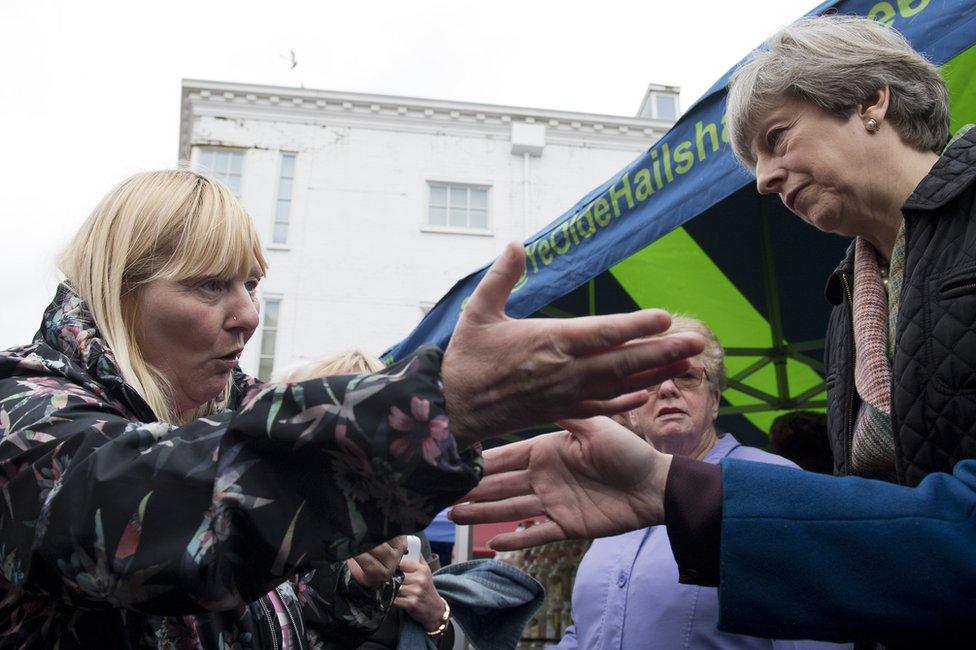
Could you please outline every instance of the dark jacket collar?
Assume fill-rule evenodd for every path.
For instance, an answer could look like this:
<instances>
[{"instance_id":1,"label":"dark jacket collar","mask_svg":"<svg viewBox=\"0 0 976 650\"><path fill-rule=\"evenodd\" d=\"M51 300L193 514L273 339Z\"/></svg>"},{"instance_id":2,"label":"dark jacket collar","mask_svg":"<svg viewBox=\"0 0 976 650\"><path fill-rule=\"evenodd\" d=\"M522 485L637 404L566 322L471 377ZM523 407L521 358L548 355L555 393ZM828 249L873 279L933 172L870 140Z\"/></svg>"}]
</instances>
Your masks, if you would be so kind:
<instances>
[{"instance_id":1,"label":"dark jacket collar","mask_svg":"<svg viewBox=\"0 0 976 650\"><path fill-rule=\"evenodd\" d=\"M853 240L848 248L844 258L828 279L824 292L825 297L828 302L834 305L840 305L844 299L843 284L842 286L841 275L848 275L853 272L855 244Z\"/></svg>"},{"instance_id":2,"label":"dark jacket collar","mask_svg":"<svg viewBox=\"0 0 976 650\"><path fill-rule=\"evenodd\" d=\"M113 353L97 328L88 305L67 282L62 282L58 287L54 298L45 311L40 329L35 337L35 342L45 344L83 370L87 378L105 389L106 397L124 407L141 421L148 422L157 420L151 408L133 387L126 383Z\"/></svg>"},{"instance_id":3,"label":"dark jacket collar","mask_svg":"<svg viewBox=\"0 0 976 650\"><path fill-rule=\"evenodd\" d=\"M971 128L947 147L929 173L922 180L903 206L903 210L931 211L941 207L953 199L967 187L976 176L976 128Z\"/></svg>"}]
</instances>

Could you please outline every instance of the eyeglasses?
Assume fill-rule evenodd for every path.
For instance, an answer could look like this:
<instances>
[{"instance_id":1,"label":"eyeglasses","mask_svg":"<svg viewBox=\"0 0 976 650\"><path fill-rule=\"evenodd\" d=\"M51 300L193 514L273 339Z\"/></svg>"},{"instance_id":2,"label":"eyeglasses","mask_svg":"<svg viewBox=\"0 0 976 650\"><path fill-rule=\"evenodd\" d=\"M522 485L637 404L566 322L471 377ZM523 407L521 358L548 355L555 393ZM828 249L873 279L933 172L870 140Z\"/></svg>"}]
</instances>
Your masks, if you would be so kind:
<instances>
[{"instance_id":1,"label":"eyeglasses","mask_svg":"<svg viewBox=\"0 0 976 650\"><path fill-rule=\"evenodd\" d=\"M700 386L703 380L708 377L707 371L704 366L692 366L689 370L682 374L673 378L671 380L678 389L685 390L692 390ZM647 391L653 393L657 392L660 388L661 384L657 384L647 387Z\"/></svg>"}]
</instances>

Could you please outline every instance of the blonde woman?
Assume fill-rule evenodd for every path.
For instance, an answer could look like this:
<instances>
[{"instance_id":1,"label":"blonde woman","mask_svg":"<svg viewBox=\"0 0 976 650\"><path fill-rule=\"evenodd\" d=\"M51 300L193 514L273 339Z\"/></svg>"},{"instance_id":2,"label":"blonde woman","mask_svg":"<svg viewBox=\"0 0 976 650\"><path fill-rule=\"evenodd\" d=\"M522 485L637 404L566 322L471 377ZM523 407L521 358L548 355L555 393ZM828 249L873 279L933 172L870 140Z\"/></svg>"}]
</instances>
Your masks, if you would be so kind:
<instances>
[{"instance_id":1,"label":"blonde woman","mask_svg":"<svg viewBox=\"0 0 976 650\"><path fill-rule=\"evenodd\" d=\"M159 171L134 175L110 192L81 227L59 261L65 276L32 344L0 352L0 646L9 647L110 648L275 648L350 645L342 634L373 629L397 594L392 575L403 550L395 546L361 558L367 586L329 569L334 563L426 526L434 514L475 486L482 472L476 442L485 437L563 416L622 411L642 402L638 389L684 369L702 345L697 337L674 337L657 344L620 345L667 328L669 318L659 311L564 322L512 321L503 312L507 296L525 266L519 247L508 247L472 296L447 353L429 347L378 373L261 386L236 368L241 351L258 324L257 291L267 265L251 220L226 186L191 171Z\"/></svg>"},{"instance_id":2,"label":"blonde woman","mask_svg":"<svg viewBox=\"0 0 976 650\"><path fill-rule=\"evenodd\" d=\"M453 623L450 618L450 608L446 600L440 596L434 584L432 572L440 567L440 559L431 554L429 544L423 532L417 532L422 544L422 561L405 557L400 560L400 568L403 573L403 583L393 603L394 608L375 632L359 646L359 650L381 650L385 648L393 649L400 646L401 631L407 615L421 626L437 648L452 648L454 641ZM382 361L358 349L353 349L296 369L286 376L286 381L293 382L333 375L374 373L384 368ZM350 570L358 569L355 559L346 560Z\"/></svg>"}]
</instances>

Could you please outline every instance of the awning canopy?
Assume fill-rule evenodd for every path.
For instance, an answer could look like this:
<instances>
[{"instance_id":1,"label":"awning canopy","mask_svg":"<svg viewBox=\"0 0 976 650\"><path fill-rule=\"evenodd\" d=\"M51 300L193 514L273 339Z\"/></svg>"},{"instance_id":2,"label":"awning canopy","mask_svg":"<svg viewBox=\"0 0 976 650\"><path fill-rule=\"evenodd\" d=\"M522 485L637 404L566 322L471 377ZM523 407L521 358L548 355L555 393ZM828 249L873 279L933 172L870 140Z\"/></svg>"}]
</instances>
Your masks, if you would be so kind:
<instances>
[{"instance_id":1,"label":"awning canopy","mask_svg":"<svg viewBox=\"0 0 976 650\"><path fill-rule=\"evenodd\" d=\"M726 349L730 383L723 396L720 424L756 443L775 416L786 410L824 407L822 340L829 308L821 293L827 278L842 257L849 241L815 231L785 210L778 198L758 195L752 178L734 161L724 124L726 89L731 69L652 147L525 242L528 269L508 302L507 313L518 318L534 315L560 317L658 307L699 317L711 325ZM807 15L831 12L869 16L901 31L916 49L940 66L949 86L953 130L976 118L976 0L955 0L951 2L844 0L824 3ZM446 347L464 303L487 269L487 265L456 283L406 339L385 353L388 360L401 358L426 342Z\"/></svg>"}]
</instances>

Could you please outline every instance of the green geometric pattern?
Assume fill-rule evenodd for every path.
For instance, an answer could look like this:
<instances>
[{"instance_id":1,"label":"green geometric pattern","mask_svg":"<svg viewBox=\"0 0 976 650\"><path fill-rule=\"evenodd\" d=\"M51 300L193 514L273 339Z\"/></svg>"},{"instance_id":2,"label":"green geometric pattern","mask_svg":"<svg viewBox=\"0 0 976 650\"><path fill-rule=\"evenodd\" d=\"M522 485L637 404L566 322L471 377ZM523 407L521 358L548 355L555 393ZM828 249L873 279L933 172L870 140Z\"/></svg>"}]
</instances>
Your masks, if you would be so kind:
<instances>
[{"instance_id":1,"label":"green geometric pattern","mask_svg":"<svg viewBox=\"0 0 976 650\"><path fill-rule=\"evenodd\" d=\"M614 277L640 308L658 307L698 318L709 324L725 348L755 348L772 346L769 323L683 228L679 228L611 268ZM787 358L786 372L791 394L800 394L821 384L823 378L809 366ZM771 395L777 395L777 381L773 365L769 364L743 381L748 385ZM761 406L763 401L729 387L722 395L732 407ZM757 356L727 356L726 363L729 378L745 370L758 360ZM742 414L761 430L767 432L773 419L785 411L763 411ZM808 399L825 400L825 393L819 391Z\"/></svg>"}]
</instances>

